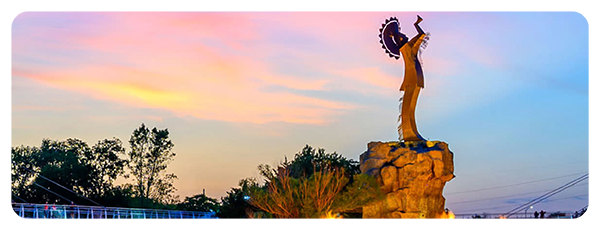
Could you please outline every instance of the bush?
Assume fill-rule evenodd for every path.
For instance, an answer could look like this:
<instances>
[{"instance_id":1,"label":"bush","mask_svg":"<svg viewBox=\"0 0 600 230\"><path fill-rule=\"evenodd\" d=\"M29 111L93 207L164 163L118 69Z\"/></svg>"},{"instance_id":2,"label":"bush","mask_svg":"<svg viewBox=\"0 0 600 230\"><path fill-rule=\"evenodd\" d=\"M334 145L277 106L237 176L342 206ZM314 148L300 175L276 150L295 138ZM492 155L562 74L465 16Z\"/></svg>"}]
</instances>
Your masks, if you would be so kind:
<instances>
[{"instance_id":1,"label":"bush","mask_svg":"<svg viewBox=\"0 0 600 230\"><path fill-rule=\"evenodd\" d=\"M285 161L274 169L266 165L259 165L260 174L265 177L265 183L261 186L257 184L249 189L250 199L250 204L259 209L268 213L277 218L321 218L335 214L341 214L358 209L370 202L382 197L382 194L377 183L374 178L360 173L358 162L347 159L336 153L325 153L324 149L315 150L307 145L300 153L296 154L294 159L290 162Z\"/></svg>"}]
</instances>

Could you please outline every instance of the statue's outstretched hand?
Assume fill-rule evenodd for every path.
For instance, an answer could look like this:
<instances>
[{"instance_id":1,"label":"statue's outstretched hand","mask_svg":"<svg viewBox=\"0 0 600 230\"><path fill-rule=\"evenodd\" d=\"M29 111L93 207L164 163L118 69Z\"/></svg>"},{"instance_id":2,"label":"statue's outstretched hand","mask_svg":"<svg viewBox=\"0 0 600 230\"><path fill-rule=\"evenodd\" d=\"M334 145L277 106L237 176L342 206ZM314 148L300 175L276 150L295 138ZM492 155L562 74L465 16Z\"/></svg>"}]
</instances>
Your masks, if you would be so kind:
<instances>
[{"instance_id":1,"label":"statue's outstretched hand","mask_svg":"<svg viewBox=\"0 0 600 230\"><path fill-rule=\"evenodd\" d=\"M416 20L415 24L419 24L423 19L418 15L417 16L417 22Z\"/></svg>"}]
</instances>

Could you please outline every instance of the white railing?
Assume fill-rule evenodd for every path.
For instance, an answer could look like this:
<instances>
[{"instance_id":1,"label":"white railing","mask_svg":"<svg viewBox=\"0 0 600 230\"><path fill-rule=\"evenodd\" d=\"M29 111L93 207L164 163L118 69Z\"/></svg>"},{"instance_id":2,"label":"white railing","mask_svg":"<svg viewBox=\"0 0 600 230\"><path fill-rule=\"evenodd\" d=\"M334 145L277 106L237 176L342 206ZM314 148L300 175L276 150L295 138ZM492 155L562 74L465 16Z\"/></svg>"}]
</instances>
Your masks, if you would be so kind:
<instances>
[{"instance_id":1,"label":"white railing","mask_svg":"<svg viewBox=\"0 0 600 230\"><path fill-rule=\"evenodd\" d=\"M23 218L50 218L73 219L194 219L217 218L215 212L184 211L174 210L145 209L137 208L105 207L97 206L67 205L41 204L14 203L12 205L13 209L17 215Z\"/></svg>"},{"instance_id":2,"label":"white railing","mask_svg":"<svg viewBox=\"0 0 600 230\"><path fill-rule=\"evenodd\" d=\"M476 219L480 218L485 219L498 219L503 218L503 213L480 213L478 214L455 214L455 219L472 219L472 218ZM573 213L569 212L562 212L558 213L546 213L543 219L573 219ZM512 219L532 219L536 218L533 212L529 212L525 213L521 212L522 213L516 213L507 218ZM542 218L539 215L538 218Z\"/></svg>"}]
</instances>

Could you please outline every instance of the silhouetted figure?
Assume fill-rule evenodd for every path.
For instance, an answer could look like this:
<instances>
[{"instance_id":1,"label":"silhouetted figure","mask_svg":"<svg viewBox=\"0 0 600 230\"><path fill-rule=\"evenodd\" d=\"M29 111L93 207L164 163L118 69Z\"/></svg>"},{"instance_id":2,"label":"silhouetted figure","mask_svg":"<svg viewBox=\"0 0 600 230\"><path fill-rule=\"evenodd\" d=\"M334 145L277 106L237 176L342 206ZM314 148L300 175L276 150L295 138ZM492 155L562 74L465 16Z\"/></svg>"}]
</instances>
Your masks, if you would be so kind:
<instances>
[{"instance_id":1,"label":"silhouetted figure","mask_svg":"<svg viewBox=\"0 0 600 230\"><path fill-rule=\"evenodd\" d=\"M53 204L50 212L51 213L51 217L54 218L59 217L57 211L55 204Z\"/></svg>"},{"instance_id":2,"label":"silhouetted figure","mask_svg":"<svg viewBox=\"0 0 600 230\"><path fill-rule=\"evenodd\" d=\"M547 213L545 211L541 210L540 213L540 218L544 218L544 215Z\"/></svg>"},{"instance_id":3,"label":"silhouetted figure","mask_svg":"<svg viewBox=\"0 0 600 230\"><path fill-rule=\"evenodd\" d=\"M534 213L534 218L538 218L539 216L539 214L536 210Z\"/></svg>"},{"instance_id":4,"label":"silhouetted figure","mask_svg":"<svg viewBox=\"0 0 600 230\"><path fill-rule=\"evenodd\" d=\"M75 214L75 206L73 201L71 201L71 203L68 210L69 210L70 216L70 218L74 218Z\"/></svg>"},{"instance_id":5,"label":"silhouetted figure","mask_svg":"<svg viewBox=\"0 0 600 230\"><path fill-rule=\"evenodd\" d=\"M45 218L49 218L50 215L49 210L48 202L46 201L44 208L44 216Z\"/></svg>"}]
</instances>

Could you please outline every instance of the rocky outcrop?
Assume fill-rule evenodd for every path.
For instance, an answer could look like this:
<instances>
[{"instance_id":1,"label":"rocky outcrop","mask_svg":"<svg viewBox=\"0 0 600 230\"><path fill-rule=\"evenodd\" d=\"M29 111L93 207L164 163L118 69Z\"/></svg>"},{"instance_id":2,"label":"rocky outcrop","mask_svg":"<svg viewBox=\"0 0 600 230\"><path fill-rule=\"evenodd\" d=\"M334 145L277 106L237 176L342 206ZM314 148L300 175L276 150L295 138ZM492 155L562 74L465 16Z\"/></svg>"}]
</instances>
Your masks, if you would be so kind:
<instances>
[{"instance_id":1,"label":"rocky outcrop","mask_svg":"<svg viewBox=\"0 0 600 230\"><path fill-rule=\"evenodd\" d=\"M363 218L437 218L443 215L445 203L445 199L442 194L446 182L450 181L454 176L453 154L446 143L438 141L429 141L425 142L372 142L368 144L368 150L360 156L360 171L376 178L385 195L384 199L363 207Z\"/></svg>"}]
</instances>

